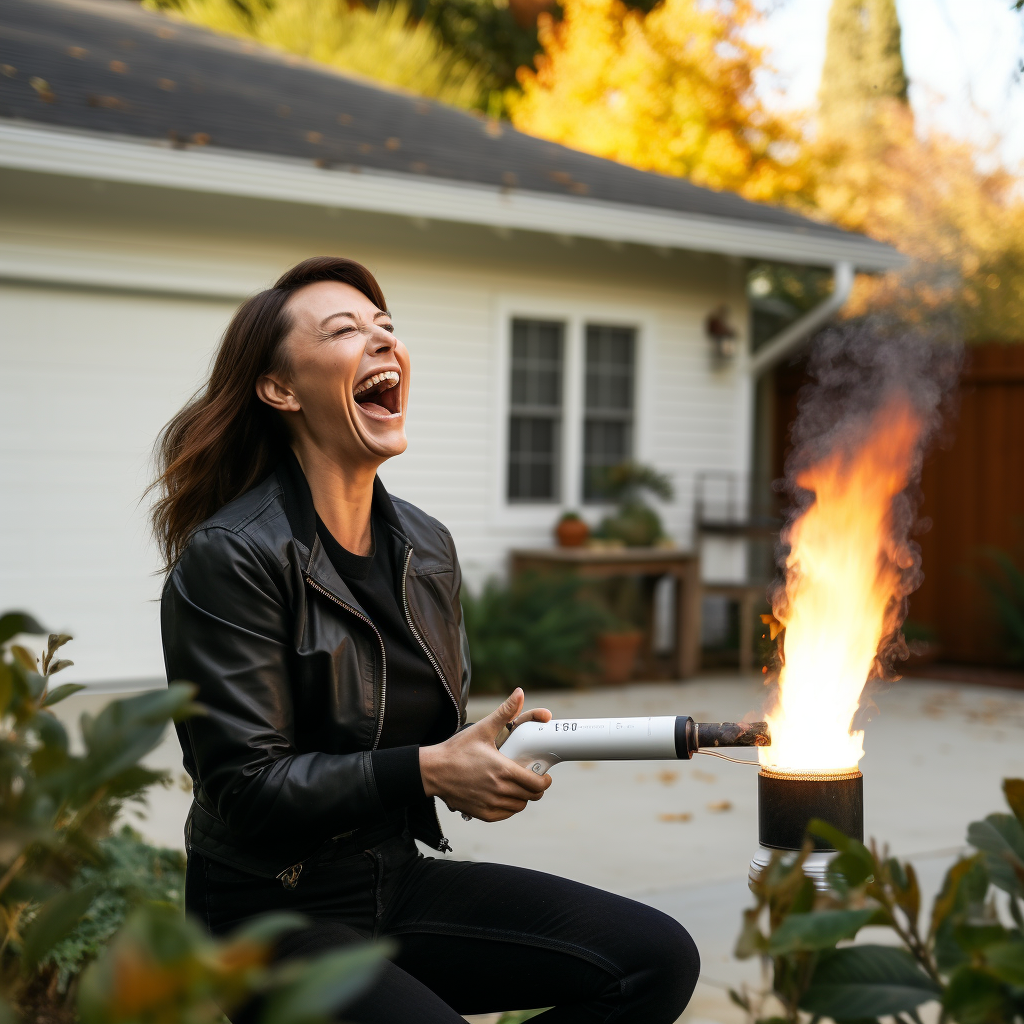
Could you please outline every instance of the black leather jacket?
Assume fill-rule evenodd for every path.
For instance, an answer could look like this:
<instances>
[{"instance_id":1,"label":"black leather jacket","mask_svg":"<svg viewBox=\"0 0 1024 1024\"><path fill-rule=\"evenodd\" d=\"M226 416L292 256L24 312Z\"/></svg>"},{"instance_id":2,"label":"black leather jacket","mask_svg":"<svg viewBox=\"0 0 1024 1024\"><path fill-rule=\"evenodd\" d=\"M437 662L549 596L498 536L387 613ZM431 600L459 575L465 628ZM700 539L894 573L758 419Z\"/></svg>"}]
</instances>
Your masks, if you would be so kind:
<instances>
[{"instance_id":1,"label":"black leather jacket","mask_svg":"<svg viewBox=\"0 0 1024 1024\"><path fill-rule=\"evenodd\" d=\"M162 596L161 619L167 678L195 683L207 712L177 725L185 767L193 781L194 802L186 825L186 845L210 858L261 875L295 879L300 863L336 837L388 820L376 789L370 753L380 738L387 695L387 669L382 638L333 567L317 537L315 515L307 487L298 485L284 464L275 473L201 525L168 578ZM452 733L464 723L471 668L460 606L461 575L452 537L444 526L407 502L391 499L377 478L373 502L388 526L407 619L453 701ZM408 819L414 836L438 850L448 849L431 799L421 799L408 809Z\"/></svg>"}]
</instances>

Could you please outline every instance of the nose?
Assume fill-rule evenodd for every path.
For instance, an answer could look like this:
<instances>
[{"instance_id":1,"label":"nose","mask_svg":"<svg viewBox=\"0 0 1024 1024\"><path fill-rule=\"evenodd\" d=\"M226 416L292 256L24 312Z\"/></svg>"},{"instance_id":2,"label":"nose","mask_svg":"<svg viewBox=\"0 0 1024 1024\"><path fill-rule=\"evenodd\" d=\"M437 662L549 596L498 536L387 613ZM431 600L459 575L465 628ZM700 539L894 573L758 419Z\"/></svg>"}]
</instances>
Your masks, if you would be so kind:
<instances>
[{"instance_id":1,"label":"nose","mask_svg":"<svg viewBox=\"0 0 1024 1024\"><path fill-rule=\"evenodd\" d=\"M397 339L394 334L377 324L373 324L367 342L367 353L371 355L380 355L390 353L397 346Z\"/></svg>"}]
</instances>

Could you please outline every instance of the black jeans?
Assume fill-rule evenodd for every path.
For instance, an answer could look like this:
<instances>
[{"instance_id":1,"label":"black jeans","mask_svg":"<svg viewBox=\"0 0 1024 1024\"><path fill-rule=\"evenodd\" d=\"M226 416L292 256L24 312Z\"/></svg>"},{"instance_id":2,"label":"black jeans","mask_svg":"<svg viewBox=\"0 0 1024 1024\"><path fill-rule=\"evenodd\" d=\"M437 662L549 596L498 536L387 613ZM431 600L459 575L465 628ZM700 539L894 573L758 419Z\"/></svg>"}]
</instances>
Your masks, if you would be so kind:
<instances>
[{"instance_id":1,"label":"black jeans","mask_svg":"<svg viewBox=\"0 0 1024 1024\"><path fill-rule=\"evenodd\" d=\"M643 904L549 874L503 865L425 858L407 832L380 841L364 851L337 850L306 863L294 889L229 868L193 852L189 857L186 880L186 908L219 935L262 913L285 910L305 914L311 924L281 939L277 957L311 956L363 939L393 937L398 949L369 992L344 1010L343 1019L358 1024L461 1024L461 1015L553 1006L537 1018L538 1024L578 1024L613 1021L623 1024L673 1024L687 1005L699 974L699 954L687 931L673 919ZM233 1016L236 1024L256 1019L258 1007L251 1006Z\"/></svg>"}]
</instances>

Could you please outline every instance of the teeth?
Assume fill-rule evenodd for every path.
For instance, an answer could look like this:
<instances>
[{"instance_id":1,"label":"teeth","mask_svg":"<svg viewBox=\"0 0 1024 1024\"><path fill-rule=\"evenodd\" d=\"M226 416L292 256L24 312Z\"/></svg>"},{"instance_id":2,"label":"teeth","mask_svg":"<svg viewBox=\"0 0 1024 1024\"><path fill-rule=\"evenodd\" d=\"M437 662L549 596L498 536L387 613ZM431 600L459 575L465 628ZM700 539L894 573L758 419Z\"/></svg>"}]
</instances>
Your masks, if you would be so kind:
<instances>
[{"instance_id":1,"label":"teeth","mask_svg":"<svg viewBox=\"0 0 1024 1024\"><path fill-rule=\"evenodd\" d=\"M399 374L395 371L386 371L376 374L365 380L354 390L353 395L358 395L375 387L380 384L386 384L387 385L379 390L385 390L398 384L400 379Z\"/></svg>"}]
</instances>

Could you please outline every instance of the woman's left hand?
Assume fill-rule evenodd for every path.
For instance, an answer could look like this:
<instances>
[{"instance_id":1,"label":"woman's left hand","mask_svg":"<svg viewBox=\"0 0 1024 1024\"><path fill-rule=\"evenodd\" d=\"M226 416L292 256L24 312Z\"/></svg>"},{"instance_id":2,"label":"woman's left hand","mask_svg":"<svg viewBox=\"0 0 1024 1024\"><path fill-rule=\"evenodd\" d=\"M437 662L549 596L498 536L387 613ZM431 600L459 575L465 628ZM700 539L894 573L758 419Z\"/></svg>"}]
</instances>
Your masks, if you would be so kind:
<instances>
[{"instance_id":1,"label":"woman's left hand","mask_svg":"<svg viewBox=\"0 0 1024 1024\"><path fill-rule=\"evenodd\" d=\"M450 809L486 821L503 820L524 809L529 801L539 800L551 783L550 775L539 776L499 753L497 745L509 722L548 721L553 717L548 709L534 709L523 714L524 694L518 687L510 697L486 718L462 730L441 744L420 747L420 766L424 789L427 795L440 797Z\"/></svg>"}]
</instances>

